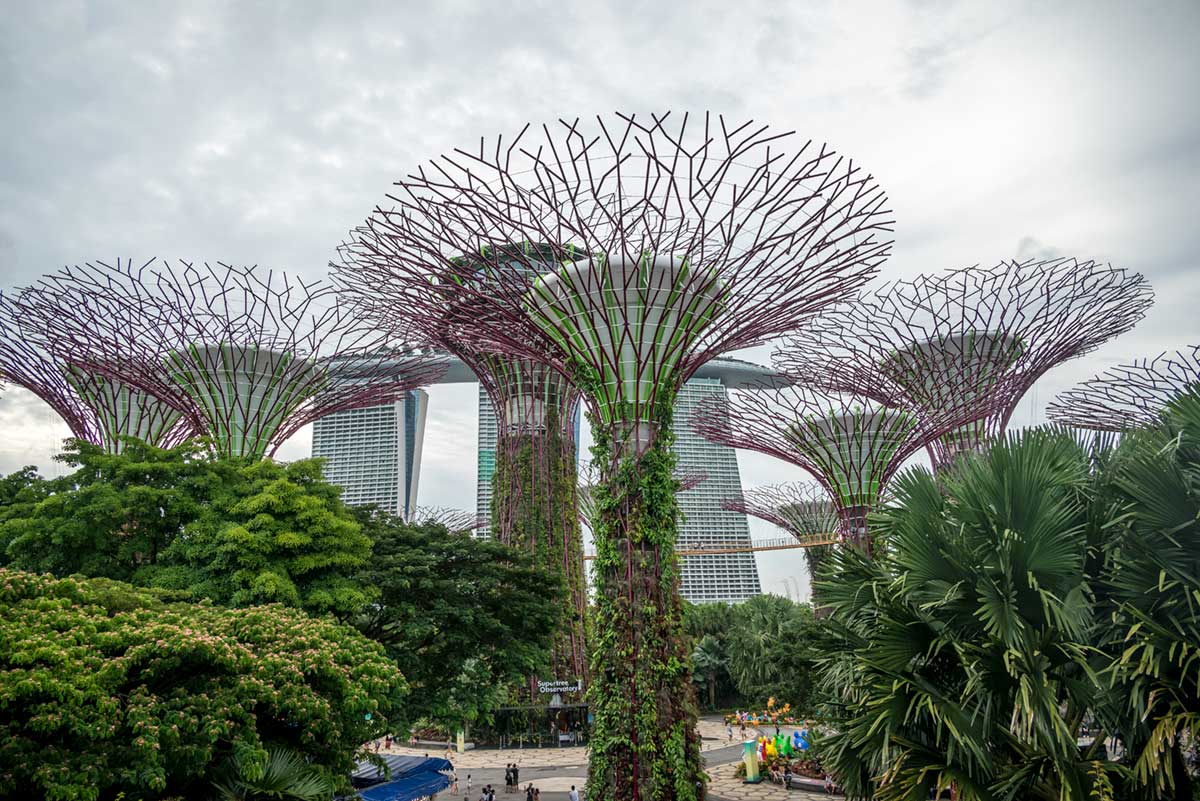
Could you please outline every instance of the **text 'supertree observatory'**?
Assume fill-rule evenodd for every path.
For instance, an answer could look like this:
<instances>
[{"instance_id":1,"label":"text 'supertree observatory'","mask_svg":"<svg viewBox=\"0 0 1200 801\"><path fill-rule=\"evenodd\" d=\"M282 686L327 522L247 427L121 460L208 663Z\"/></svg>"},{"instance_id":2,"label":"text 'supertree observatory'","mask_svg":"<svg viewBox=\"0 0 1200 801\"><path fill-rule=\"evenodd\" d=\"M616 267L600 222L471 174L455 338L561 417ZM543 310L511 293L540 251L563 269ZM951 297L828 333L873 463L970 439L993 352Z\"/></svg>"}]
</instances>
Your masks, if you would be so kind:
<instances>
[{"instance_id":1,"label":"text 'supertree observatory'","mask_svg":"<svg viewBox=\"0 0 1200 801\"><path fill-rule=\"evenodd\" d=\"M1113 367L1061 394L1047 407L1047 415L1053 421L1078 428L1117 432L1157 424L1169 403L1182 393L1200 384L1200 346L1190 346L1188 349Z\"/></svg>"},{"instance_id":2,"label":"text 'supertree observatory'","mask_svg":"<svg viewBox=\"0 0 1200 801\"><path fill-rule=\"evenodd\" d=\"M590 799L692 799L704 792L678 590L671 420L677 390L706 359L788 332L831 303L848 300L888 254L890 221L883 193L852 162L826 148L754 123L731 125L721 117L617 116L533 128L437 159L397 184L388 208L377 207L339 271L352 291L390 302L397 314L437 315L446 309L488 303L492 312L475 320L471 335L483 347L550 366L579 388L590 412L601 479L596 495L596 618L589 703L594 715L587 793Z\"/></svg>"},{"instance_id":3,"label":"text 'supertree observatory'","mask_svg":"<svg viewBox=\"0 0 1200 801\"><path fill-rule=\"evenodd\" d=\"M971 268L888 283L851 304L838 307L797 332L775 355L777 367L799 379L860 395L908 412L920 421L951 418L945 432L930 442L929 451L936 469L945 465L960 451L976 449L1004 431L1020 399L1049 368L1081 355L1133 327L1152 304L1152 289L1141 275L1089 261L1061 258L1046 261L1002 262L992 268Z\"/></svg>"},{"instance_id":4,"label":"text 'supertree observatory'","mask_svg":"<svg viewBox=\"0 0 1200 801\"><path fill-rule=\"evenodd\" d=\"M194 433L191 425L171 404L121 381L106 377L73 361L70 354L56 352L48 332L38 324L39 318L27 312L19 294L16 298L0 296L0 377L31 392L54 410L67 425L75 438L100 446L114 454L124 448L124 437L133 437L158 446L175 445ZM61 313L70 315L71 309L63 309ZM163 396L175 397L176 393Z\"/></svg>"},{"instance_id":5,"label":"text 'supertree observatory'","mask_svg":"<svg viewBox=\"0 0 1200 801\"><path fill-rule=\"evenodd\" d=\"M391 339L356 320L329 285L299 280L280 272L220 264L200 265L153 260L145 262L90 263L63 269L21 292L22 313L50 338L56 351L71 355L84 369L137 388L175 406L196 432L210 437L219 456L256 459L272 453L304 424L334 411L386 402L435 378L438 371L427 356L395 347Z\"/></svg>"},{"instance_id":6,"label":"text 'supertree observatory'","mask_svg":"<svg viewBox=\"0 0 1200 801\"><path fill-rule=\"evenodd\" d=\"M778 388L766 387L734 393L729 399L719 398L701 405L692 415L692 426L706 439L732 447L758 451L805 469L823 486L838 512L840 533L846 542L871 552L865 517L877 504L885 485L905 460L946 427L944 415L935 413L924 417L860 397L826 392L799 385Z\"/></svg>"}]
</instances>

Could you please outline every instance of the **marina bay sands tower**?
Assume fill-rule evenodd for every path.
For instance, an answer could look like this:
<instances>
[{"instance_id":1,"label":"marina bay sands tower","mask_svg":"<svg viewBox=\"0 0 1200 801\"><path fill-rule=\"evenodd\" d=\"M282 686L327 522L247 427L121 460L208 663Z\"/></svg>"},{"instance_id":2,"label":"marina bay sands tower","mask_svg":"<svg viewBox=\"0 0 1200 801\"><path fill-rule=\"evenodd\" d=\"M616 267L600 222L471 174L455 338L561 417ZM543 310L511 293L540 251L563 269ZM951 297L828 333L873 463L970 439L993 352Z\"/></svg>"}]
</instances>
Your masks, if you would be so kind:
<instances>
[{"instance_id":1,"label":"marina bay sands tower","mask_svg":"<svg viewBox=\"0 0 1200 801\"><path fill-rule=\"evenodd\" d=\"M314 422L312 455L326 459L326 477L343 488L346 502L355 505L374 503L396 515L408 515L415 509L428 396L422 391L413 391L395 403L331 414ZM745 514L721 509L721 500L741 493L741 481L734 449L710 442L692 431L689 421L692 409L706 399L724 396L727 389L760 384L774 375L768 368L735 359L717 358L702 367L680 392L675 418L676 448L680 471L703 472L708 477L697 486L678 494L683 518L678 541L680 549L749 545L749 528ZM762 593L753 552L683 557L681 566L682 596L691 602L736 602ZM496 443L496 417L485 393L480 392L476 506L485 519L490 508ZM469 369L455 357L447 356L447 368L438 383L465 383L477 381Z\"/></svg>"}]
</instances>

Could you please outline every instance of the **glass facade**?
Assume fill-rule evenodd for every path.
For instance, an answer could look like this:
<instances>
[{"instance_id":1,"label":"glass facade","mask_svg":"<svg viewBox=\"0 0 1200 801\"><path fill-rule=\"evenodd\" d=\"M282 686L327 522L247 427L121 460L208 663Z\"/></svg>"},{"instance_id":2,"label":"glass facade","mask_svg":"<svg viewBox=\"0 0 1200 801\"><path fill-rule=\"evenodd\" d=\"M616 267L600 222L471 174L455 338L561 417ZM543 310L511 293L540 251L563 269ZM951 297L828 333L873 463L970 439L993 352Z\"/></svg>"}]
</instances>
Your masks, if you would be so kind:
<instances>
[{"instance_id":1,"label":"glass facade","mask_svg":"<svg viewBox=\"0 0 1200 801\"><path fill-rule=\"evenodd\" d=\"M374 504L393 514L408 517L416 506L428 396L424 390L414 390L395 403L336 412L316 420L313 427L312 456L326 459L325 472L327 480L343 488L343 500L350 505Z\"/></svg>"}]
</instances>

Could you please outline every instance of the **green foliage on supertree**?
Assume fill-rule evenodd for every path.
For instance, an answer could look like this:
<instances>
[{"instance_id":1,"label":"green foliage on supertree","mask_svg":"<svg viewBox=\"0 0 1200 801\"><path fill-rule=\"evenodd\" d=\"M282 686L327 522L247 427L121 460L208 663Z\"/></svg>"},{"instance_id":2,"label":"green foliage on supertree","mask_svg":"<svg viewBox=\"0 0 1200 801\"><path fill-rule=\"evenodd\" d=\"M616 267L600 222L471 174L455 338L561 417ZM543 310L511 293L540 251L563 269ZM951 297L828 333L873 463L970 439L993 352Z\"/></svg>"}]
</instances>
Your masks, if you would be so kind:
<instances>
[{"instance_id":1,"label":"green foliage on supertree","mask_svg":"<svg viewBox=\"0 0 1200 801\"><path fill-rule=\"evenodd\" d=\"M615 452L610 429L593 418L592 462L600 467L600 479L594 489L595 599L593 622L592 680L587 698L595 719L590 740L588 801L603 801L608 798L693 800L704 797L705 779L701 766L695 696L690 673L691 642L685 633L675 545L678 513L672 427L673 398L661 389L653 414L658 433L643 454ZM633 765L633 773L619 769Z\"/></svg>"},{"instance_id":2,"label":"green foliage on supertree","mask_svg":"<svg viewBox=\"0 0 1200 801\"><path fill-rule=\"evenodd\" d=\"M271 748L293 749L324 776L343 786L360 744L402 725L403 676L381 647L344 625L276 605L231 610L205 604L167 603L155 592L106 579L59 578L5 569L0 569L0 787L6 797L94 801L125 793L127 798L208 797L212 780L230 760L264 766Z\"/></svg>"},{"instance_id":3,"label":"green foliage on supertree","mask_svg":"<svg viewBox=\"0 0 1200 801\"><path fill-rule=\"evenodd\" d=\"M535 563L565 578L563 602L557 610L559 617L552 625L555 635L549 668L553 677L573 677L577 671L575 653L585 641L586 592L582 544L577 507L578 476L575 445L559 415L558 406L548 405L544 430L533 433L503 434L497 444L495 468L492 479L491 532L519 550L533 554Z\"/></svg>"},{"instance_id":4,"label":"green foliage on supertree","mask_svg":"<svg viewBox=\"0 0 1200 801\"><path fill-rule=\"evenodd\" d=\"M479 540L436 524L414 525L392 516L367 510L357 510L364 530L375 543L370 561L357 575L362 584L378 588L378 598L356 619L360 631L384 645L407 678L413 690L408 707L411 718L426 718L452 729L488 716L516 681L546 667L562 602L561 580L525 552L492 540Z\"/></svg>"}]
</instances>

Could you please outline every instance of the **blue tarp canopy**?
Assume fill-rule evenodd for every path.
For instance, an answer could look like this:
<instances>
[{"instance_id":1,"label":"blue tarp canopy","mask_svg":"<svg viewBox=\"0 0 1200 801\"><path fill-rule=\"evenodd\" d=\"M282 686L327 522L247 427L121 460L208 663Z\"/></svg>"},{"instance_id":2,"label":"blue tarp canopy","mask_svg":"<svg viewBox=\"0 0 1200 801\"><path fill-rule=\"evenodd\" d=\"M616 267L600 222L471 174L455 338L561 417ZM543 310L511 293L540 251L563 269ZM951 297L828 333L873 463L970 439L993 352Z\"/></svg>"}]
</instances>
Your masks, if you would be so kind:
<instances>
[{"instance_id":1,"label":"blue tarp canopy","mask_svg":"<svg viewBox=\"0 0 1200 801\"><path fill-rule=\"evenodd\" d=\"M394 781L390 781L359 791L360 797L366 801L412 801L439 792L450 785L450 779L441 773L426 771L420 771Z\"/></svg>"},{"instance_id":2,"label":"blue tarp canopy","mask_svg":"<svg viewBox=\"0 0 1200 801\"><path fill-rule=\"evenodd\" d=\"M384 755L379 758L387 766L389 773L370 761L358 762L351 776L352 782L359 787L370 786L385 781L394 781L417 773L449 771L453 769L452 764L444 758L391 755Z\"/></svg>"}]
</instances>

